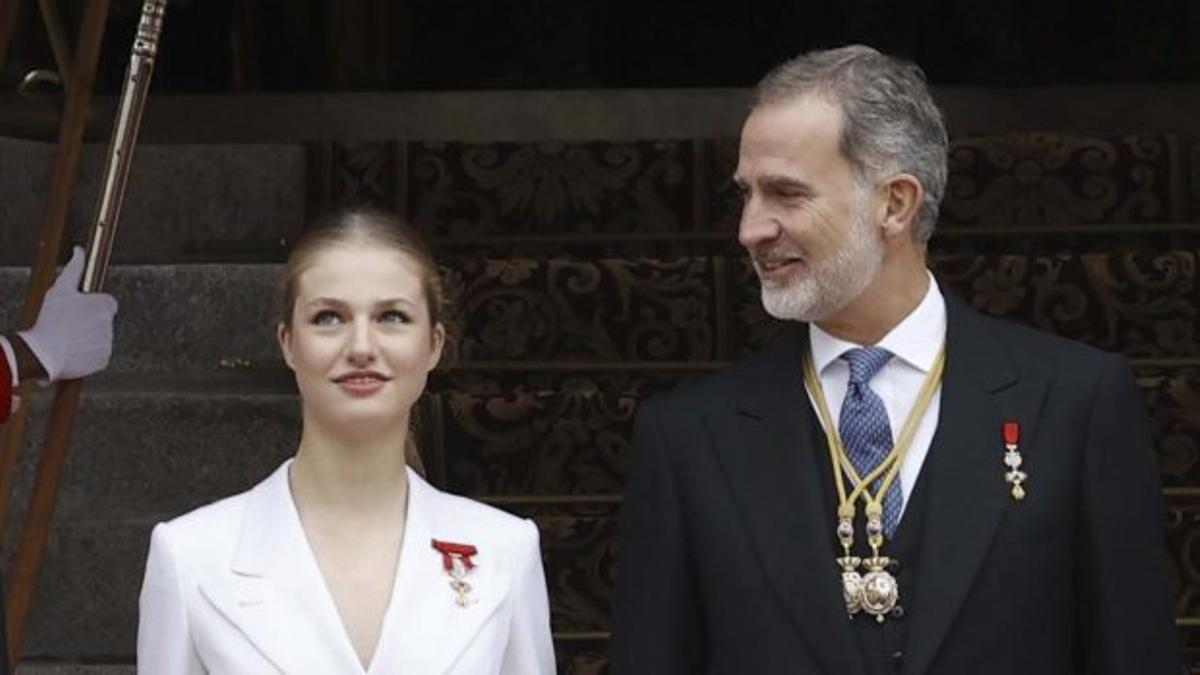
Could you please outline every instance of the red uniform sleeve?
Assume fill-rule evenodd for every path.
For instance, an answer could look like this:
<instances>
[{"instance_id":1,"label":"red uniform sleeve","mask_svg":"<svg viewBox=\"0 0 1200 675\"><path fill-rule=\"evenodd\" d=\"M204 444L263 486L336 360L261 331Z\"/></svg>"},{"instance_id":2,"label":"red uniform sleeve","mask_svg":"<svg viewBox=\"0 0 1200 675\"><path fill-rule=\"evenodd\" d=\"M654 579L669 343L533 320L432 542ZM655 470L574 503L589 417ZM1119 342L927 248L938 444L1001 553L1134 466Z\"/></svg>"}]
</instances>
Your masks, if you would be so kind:
<instances>
[{"instance_id":1,"label":"red uniform sleeve","mask_svg":"<svg viewBox=\"0 0 1200 675\"><path fill-rule=\"evenodd\" d=\"M8 363L7 357L0 350L0 424L6 421L12 412L12 368L16 366Z\"/></svg>"}]
</instances>

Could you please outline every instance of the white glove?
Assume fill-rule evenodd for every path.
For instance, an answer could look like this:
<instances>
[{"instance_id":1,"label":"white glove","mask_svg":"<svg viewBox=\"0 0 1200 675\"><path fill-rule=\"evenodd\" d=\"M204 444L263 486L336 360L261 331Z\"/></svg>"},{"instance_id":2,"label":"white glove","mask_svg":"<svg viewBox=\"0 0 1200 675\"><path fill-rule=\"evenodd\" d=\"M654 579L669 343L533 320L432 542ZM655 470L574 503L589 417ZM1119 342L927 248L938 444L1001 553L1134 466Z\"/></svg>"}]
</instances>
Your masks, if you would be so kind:
<instances>
[{"instance_id":1,"label":"white glove","mask_svg":"<svg viewBox=\"0 0 1200 675\"><path fill-rule=\"evenodd\" d=\"M62 269L45 297L35 325L31 329L18 333L43 366L49 380L74 379L92 374L106 367L111 356L113 332L113 319L117 310L117 302L111 295L99 293L82 293L78 289L85 262L84 250L77 245L70 260Z\"/></svg>"}]
</instances>

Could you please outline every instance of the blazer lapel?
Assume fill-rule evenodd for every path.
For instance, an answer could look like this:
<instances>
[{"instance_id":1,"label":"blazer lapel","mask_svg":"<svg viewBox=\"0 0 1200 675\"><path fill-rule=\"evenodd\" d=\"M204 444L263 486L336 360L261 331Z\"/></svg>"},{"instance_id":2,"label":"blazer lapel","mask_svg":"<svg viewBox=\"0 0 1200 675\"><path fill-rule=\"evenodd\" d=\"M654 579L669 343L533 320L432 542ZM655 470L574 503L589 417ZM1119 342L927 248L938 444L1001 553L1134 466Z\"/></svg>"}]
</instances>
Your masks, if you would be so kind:
<instances>
[{"instance_id":1,"label":"blazer lapel","mask_svg":"<svg viewBox=\"0 0 1200 675\"><path fill-rule=\"evenodd\" d=\"M986 555L1005 508L1012 502L1004 476L1001 428L1006 419L1021 420L1023 438L1030 438L1036 429L1034 424L1045 394L1045 383L1026 377L1022 380L981 316L952 294L946 294L947 319L946 364L942 387L939 420L923 472L927 472L930 490L922 536L916 595L911 606L908 644L910 673L922 673L932 664L938 649L959 610Z\"/></svg>"},{"instance_id":2,"label":"blazer lapel","mask_svg":"<svg viewBox=\"0 0 1200 675\"><path fill-rule=\"evenodd\" d=\"M288 482L289 461L247 495L241 535L228 578L201 584L201 591L221 614L244 634L263 656L285 673L306 672L362 673L362 668L354 652L309 546L291 497Z\"/></svg>"},{"instance_id":3,"label":"blazer lapel","mask_svg":"<svg viewBox=\"0 0 1200 675\"><path fill-rule=\"evenodd\" d=\"M807 349L807 326L794 325L752 365L748 385L741 391L731 420L708 420L716 452L767 577L772 581L793 623L825 671L848 675L864 671L845 610L832 538L835 523L824 502L816 453L826 450L813 440L823 438L807 395L798 354Z\"/></svg>"},{"instance_id":4,"label":"blazer lapel","mask_svg":"<svg viewBox=\"0 0 1200 675\"><path fill-rule=\"evenodd\" d=\"M472 531L472 523L461 522L462 512L455 509L456 498L442 494L409 469L409 504L397 578L378 651L371 667L370 673L446 673L505 600L511 587L511 575L498 567L497 552L478 537L462 534ZM432 548L433 538L475 545L479 552L472 558L476 566L465 579L471 585L470 602L466 607L459 606L439 552Z\"/></svg>"}]
</instances>

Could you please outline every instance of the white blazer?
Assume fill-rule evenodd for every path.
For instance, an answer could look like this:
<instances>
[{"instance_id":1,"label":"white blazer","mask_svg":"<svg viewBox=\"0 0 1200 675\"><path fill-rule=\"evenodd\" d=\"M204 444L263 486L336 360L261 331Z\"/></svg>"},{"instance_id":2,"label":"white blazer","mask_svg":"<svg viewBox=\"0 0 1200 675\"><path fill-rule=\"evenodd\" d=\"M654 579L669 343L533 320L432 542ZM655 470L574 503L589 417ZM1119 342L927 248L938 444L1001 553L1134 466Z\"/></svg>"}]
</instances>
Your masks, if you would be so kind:
<instances>
[{"instance_id":1,"label":"white blazer","mask_svg":"<svg viewBox=\"0 0 1200 675\"><path fill-rule=\"evenodd\" d=\"M250 491L213 503L154 528L141 596L137 652L139 673L147 675L279 673L325 675L552 675L555 669L546 590L535 525L485 505L436 490L410 469L407 519L393 592L369 671L362 669L303 531L288 485L289 461ZM471 605L459 607L440 553L430 543L434 539L476 545L475 566L469 574Z\"/></svg>"}]
</instances>

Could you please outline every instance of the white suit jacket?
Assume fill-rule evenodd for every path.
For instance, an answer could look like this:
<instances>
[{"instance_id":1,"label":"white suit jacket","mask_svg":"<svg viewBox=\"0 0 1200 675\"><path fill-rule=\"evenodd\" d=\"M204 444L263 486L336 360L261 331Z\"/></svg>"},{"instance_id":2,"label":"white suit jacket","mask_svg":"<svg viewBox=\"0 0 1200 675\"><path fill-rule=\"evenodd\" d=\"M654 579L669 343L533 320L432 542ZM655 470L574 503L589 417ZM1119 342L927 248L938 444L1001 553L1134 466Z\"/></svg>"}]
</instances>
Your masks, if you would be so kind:
<instances>
[{"instance_id":1,"label":"white suit jacket","mask_svg":"<svg viewBox=\"0 0 1200 675\"><path fill-rule=\"evenodd\" d=\"M137 651L139 673L146 675L289 673L323 675L551 675L555 669L547 599L536 525L485 505L438 491L410 470L407 520L392 597L369 670L364 670L353 649L304 534L287 481L290 460L250 491L220 501L154 527L141 596ZM440 553L431 547L433 539L476 545L475 567L469 574L471 605L459 607Z\"/></svg>"}]
</instances>

